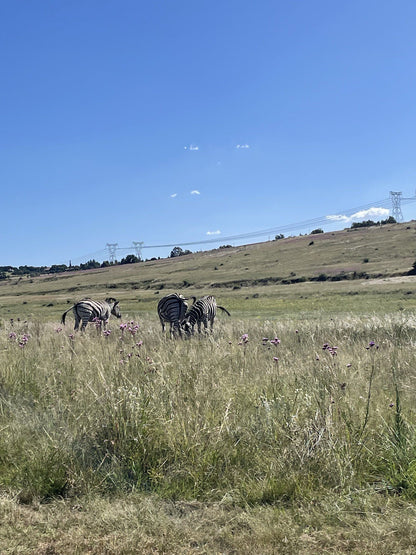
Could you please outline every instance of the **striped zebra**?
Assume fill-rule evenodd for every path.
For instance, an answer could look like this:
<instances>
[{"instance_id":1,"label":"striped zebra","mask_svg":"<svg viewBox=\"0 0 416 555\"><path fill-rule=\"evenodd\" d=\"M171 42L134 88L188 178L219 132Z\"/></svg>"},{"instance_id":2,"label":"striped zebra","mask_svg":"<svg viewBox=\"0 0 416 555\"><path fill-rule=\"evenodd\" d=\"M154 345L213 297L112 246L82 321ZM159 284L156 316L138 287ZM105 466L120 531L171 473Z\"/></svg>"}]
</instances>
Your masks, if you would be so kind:
<instances>
[{"instance_id":1,"label":"striped zebra","mask_svg":"<svg viewBox=\"0 0 416 555\"><path fill-rule=\"evenodd\" d=\"M62 314L61 324L65 324L65 318L67 313L72 309L75 317L75 330L79 329L80 322L82 322L81 327L81 331L85 330L87 323L96 319L100 322L100 326L104 322L104 328L112 313L116 318L121 318L121 313L119 307L119 301L113 298L108 298L104 301L97 301L87 298L78 302Z\"/></svg>"},{"instance_id":2,"label":"striped zebra","mask_svg":"<svg viewBox=\"0 0 416 555\"><path fill-rule=\"evenodd\" d=\"M181 323L184 318L188 308L187 300L190 300L181 294L173 293L162 298L158 303L157 309L163 332L165 331L165 322L170 323L170 334L173 335L176 330L180 336L182 335L181 330ZM189 297L195 302L196 298L194 297Z\"/></svg>"},{"instance_id":3,"label":"striped zebra","mask_svg":"<svg viewBox=\"0 0 416 555\"><path fill-rule=\"evenodd\" d=\"M214 296L208 295L210 296L205 296L195 302L187 312L183 320L182 325L183 328L188 335L194 334L194 327L196 323L200 334L201 332L201 323L203 323L206 331L210 321L210 330L212 331L217 308L220 309L230 316L230 313L223 307L217 305L216 300Z\"/></svg>"}]
</instances>

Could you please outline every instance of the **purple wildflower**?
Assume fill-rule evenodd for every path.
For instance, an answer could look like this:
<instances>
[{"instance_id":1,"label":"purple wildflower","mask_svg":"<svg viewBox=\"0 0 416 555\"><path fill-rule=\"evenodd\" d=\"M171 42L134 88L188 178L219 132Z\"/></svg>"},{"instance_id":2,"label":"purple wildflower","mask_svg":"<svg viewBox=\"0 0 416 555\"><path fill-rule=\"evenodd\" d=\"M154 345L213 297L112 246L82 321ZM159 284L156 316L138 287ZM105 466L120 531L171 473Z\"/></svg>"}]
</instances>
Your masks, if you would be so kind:
<instances>
[{"instance_id":1,"label":"purple wildflower","mask_svg":"<svg viewBox=\"0 0 416 555\"><path fill-rule=\"evenodd\" d=\"M9 339L14 340L16 340L17 336L15 332L11 332L9 335Z\"/></svg>"},{"instance_id":2,"label":"purple wildflower","mask_svg":"<svg viewBox=\"0 0 416 555\"><path fill-rule=\"evenodd\" d=\"M131 322L131 324L128 328L128 331L134 336L137 332L139 329L139 324L134 324L134 322Z\"/></svg>"},{"instance_id":3,"label":"purple wildflower","mask_svg":"<svg viewBox=\"0 0 416 555\"><path fill-rule=\"evenodd\" d=\"M240 339L239 345L246 345L248 342L248 333L243 333L243 334Z\"/></svg>"},{"instance_id":4,"label":"purple wildflower","mask_svg":"<svg viewBox=\"0 0 416 555\"><path fill-rule=\"evenodd\" d=\"M29 339L29 336L26 334L24 334L20 340L19 343L19 347L24 348L26 345Z\"/></svg>"},{"instance_id":5,"label":"purple wildflower","mask_svg":"<svg viewBox=\"0 0 416 555\"><path fill-rule=\"evenodd\" d=\"M324 343L322 350L329 352L332 356L337 356L337 351L338 347L336 346L330 346L330 344L328 343Z\"/></svg>"}]
</instances>

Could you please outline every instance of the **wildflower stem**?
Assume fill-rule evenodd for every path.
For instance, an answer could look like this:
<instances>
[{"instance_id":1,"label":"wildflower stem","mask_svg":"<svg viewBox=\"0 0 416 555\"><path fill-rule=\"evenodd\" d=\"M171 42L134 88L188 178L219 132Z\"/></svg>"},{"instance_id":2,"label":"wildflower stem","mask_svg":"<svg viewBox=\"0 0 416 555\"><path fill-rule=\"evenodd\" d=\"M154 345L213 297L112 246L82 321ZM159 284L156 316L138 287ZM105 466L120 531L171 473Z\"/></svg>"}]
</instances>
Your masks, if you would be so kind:
<instances>
[{"instance_id":1,"label":"wildflower stem","mask_svg":"<svg viewBox=\"0 0 416 555\"><path fill-rule=\"evenodd\" d=\"M367 398L366 407L366 411L364 420L362 428L358 438L358 441L360 441L362 437L368 422L369 416L370 403L371 395L372 383L374 375L375 369L375 365L374 360L373 360L369 381Z\"/></svg>"}]
</instances>

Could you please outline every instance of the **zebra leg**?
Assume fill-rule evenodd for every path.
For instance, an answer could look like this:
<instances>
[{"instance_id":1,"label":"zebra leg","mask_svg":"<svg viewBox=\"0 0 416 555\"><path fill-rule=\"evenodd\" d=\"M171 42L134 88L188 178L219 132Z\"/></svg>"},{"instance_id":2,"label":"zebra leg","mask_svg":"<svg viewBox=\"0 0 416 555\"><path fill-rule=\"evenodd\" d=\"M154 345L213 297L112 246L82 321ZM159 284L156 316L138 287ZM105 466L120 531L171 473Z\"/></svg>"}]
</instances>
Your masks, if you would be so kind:
<instances>
[{"instance_id":1,"label":"zebra leg","mask_svg":"<svg viewBox=\"0 0 416 555\"><path fill-rule=\"evenodd\" d=\"M75 321L74 330L77 331L78 331L80 322L80 319L77 313L73 314L75 315Z\"/></svg>"},{"instance_id":2,"label":"zebra leg","mask_svg":"<svg viewBox=\"0 0 416 555\"><path fill-rule=\"evenodd\" d=\"M205 317L203 319L204 328L204 332L205 334L208 333L208 319L209 318Z\"/></svg>"}]
</instances>

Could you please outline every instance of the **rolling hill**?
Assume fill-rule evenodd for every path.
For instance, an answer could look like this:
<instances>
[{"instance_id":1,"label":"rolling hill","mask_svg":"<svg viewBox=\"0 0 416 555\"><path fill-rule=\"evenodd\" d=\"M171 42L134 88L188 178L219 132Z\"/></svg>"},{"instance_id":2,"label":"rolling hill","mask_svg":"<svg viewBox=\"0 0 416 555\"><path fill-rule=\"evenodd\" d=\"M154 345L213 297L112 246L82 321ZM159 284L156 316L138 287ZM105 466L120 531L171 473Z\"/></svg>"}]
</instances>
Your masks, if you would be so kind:
<instances>
[{"instance_id":1,"label":"rolling hill","mask_svg":"<svg viewBox=\"0 0 416 555\"><path fill-rule=\"evenodd\" d=\"M112 296L120 300L125 313L154 313L158 298L166 292L180 291L187 295L215 294L223 304L239 316L280 316L297 311L358 311L412 309L416 276L408 275L416 258L416 221L369 227L293 237L236 247L228 246L178 257L104 268L35 277L11 277L0 282L0 317L39 318L43 320L55 320L73 302L87 296L101 298Z\"/></svg>"}]
</instances>

